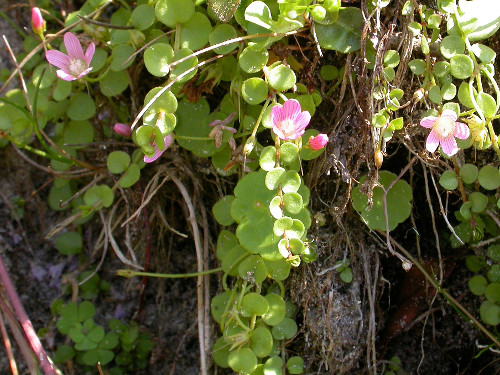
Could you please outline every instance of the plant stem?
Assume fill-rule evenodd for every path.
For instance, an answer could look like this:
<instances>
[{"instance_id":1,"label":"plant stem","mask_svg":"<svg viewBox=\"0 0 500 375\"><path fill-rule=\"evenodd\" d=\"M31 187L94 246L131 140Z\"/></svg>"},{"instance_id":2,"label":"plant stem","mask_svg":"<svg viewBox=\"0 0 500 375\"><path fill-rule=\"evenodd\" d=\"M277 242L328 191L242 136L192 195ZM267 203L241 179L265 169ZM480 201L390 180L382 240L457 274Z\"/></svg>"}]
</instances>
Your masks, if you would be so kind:
<instances>
[{"instance_id":1,"label":"plant stem","mask_svg":"<svg viewBox=\"0 0 500 375\"><path fill-rule=\"evenodd\" d=\"M0 254L0 280L2 283L9 298L11 304L15 312L25 334L28 342L36 356L37 360L38 360L44 374L47 375L56 375L56 371L46 354L29 318L26 313L18 295L10 278L2 258Z\"/></svg>"},{"instance_id":2,"label":"plant stem","mask_svg":"<svg viewBox=\"0 0 500 375\"><path fill-rule=\"evenodd\" d=\"M136 271L126 269L119 270L115 273L119 276L122 276L128 278L139 276L147 277L166 278L185 278L194 277L216 273L222 271L222 268L215 268L217 269L208 270L200 272L189 273L179 274L171 274L155 273Z\"/></svg>"}]
</instances>

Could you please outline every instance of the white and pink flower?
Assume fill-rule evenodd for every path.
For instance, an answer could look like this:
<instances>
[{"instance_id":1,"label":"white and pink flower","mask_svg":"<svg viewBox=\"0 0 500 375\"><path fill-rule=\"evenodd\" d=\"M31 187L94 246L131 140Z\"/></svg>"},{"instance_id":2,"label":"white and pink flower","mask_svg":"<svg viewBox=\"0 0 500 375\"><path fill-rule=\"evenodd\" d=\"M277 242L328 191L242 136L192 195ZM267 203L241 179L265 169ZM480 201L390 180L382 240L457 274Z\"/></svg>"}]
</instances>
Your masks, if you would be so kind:
<instances>
[{"instance_id":1,"label":"white and pink flower","mask_svg":"<svg viewBox=\"0 0 500 375\"><path fill-rule=\"evenodd\" d=\"M46 29L46 25L45 20L44 20L40 10L38 7L33 7L32 10L32 15L31 19L32 27L33 32L41 37L42 37Z\"/></svg>"},{"instance_id":2,"label":"white and pink flower","mask_svg":"<svg viewBox=\"0 0 500 375\"><path fill-rule=\"evenodd\" d=\"M455 138L463 140L467 139L470 134L470 130L466 124L456 121L458 117L456 113L452 110L444 110L439 117L431 116L424 117L420 122L421 127L432 129L427 138L426 143L426 149L432 153L441 145L443 153L449 156L455 155L459 150Z\"/></svg>"},{"instance_id":3,"label":"white and pink flower","mask_svg":"<svg viewBox=\"0 0 500 375\"><path fill-rule=\"evenodd\" d=\"M50 50L46 52L46 58L49 63L59 68L57 71L57 76L62 79L67 81L71 81L79 79L88 74L93 69L90 66L91 61L95 52L95 44L91 42L84 55L82 47L77 37L73 34L67 31L64 36L64 44L67 51L67 55L57 50Z\"/></svg>"},{"instance_id":4,"label":"white and pink flower","mask_svg":"<svg viewBox=\"0 0 500 375\"><path fill-rule=\"evenodd\" d=\"M302 111L300 104L297 100L293 99L285 101L283 105L277 105L272 108L271 113L271 120L273 124L272 128L274 133L282 140L294 140L300 137L304 134L306 128L310 122L311 116L308 111Z\"/></svg>"}]
</instances>

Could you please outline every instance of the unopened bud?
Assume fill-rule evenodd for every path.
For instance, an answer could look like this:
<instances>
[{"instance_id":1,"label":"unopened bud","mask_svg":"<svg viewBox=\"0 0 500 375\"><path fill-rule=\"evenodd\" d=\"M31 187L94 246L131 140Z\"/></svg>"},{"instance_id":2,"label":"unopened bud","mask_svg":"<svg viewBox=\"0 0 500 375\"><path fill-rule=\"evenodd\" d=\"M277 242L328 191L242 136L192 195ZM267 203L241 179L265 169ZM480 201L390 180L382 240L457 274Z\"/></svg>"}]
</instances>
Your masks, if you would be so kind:
<instances>
[{"instance_id":1,"label":"unopened bud","mask_svg":"<svg viewBox=\"0 0 500 375\"><path fill-rule=\"evenodd\" d=\"M32 28L33 32L38 35L42 38L44 33L46 29L46 25L45 21L42 16L40 9L38 7L34 7L33 9L32 7L32 19L31 17Z\"/></svg>"},{"instance_id":2,"label":"unopened bud","mask_svg":"<svg viewBox=\"0 0 500 375\"><path fill-rule=\"evenodd\" d=\"M382 166L383 160L383 155L381 151L380 150L376 150L374 154L374 161L377 168L380 168Z\"/></svg>"},{"instance_id":3,"label":"unopened bud","mask_svg":"<svg viewBox=\"0 0 500 375\"><path fill-rule=\"evenodd\" d=\"M310 138L309 142L309 146L312 150L316 151L321 149L327 145L329 139L327 135L325 134L318 134L318 135L312 138Z\"/></svg>"},{"instance_id":4,"label":"unopened bud","mask_svg":"<svg viewBox=\"0 0 500 375\"><path fill-rule=\"evenodd\" d=\"M132 132L131 127L128 125L121 123L117 123L113 126L113 130L118 134L124 136L130 136Z\"/></svg>"},{"instance_id":5,"label":"unopened bud","mask_svg":"<svg viewBox=\"0 0 500 375\"><path fill-rule=\"evenodd\" d=\"M243 154L246 156L248 156L253 150L256 143L256 139L253 135L249 137L246 142L243 149Z\"/></svg>"},{"instance_id":6,"label":"unopened bud","mask_svg":"<svg viewBox=\"0 0 500 375\"><path fill-rule=\"evenodd\" d=\"M423 88L419 88L418 90L414 92L413 97L414 101L417 102L421 101L424 98L425 94L424 90Z\"/></svg>"}]
</instances>

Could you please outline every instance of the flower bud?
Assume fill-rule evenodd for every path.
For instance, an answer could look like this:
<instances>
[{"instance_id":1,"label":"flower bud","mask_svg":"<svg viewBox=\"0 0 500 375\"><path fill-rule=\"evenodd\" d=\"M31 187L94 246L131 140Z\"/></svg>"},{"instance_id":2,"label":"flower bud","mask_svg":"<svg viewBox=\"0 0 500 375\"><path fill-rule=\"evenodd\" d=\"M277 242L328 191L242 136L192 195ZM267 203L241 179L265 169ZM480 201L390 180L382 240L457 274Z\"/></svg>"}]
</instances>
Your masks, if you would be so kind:
<instances>
[{"instance_id":1,"label":"flower bud","mask_svg":"<svg viewBox=\"0 0 500 375\"><path fill-rule=\"evenodd\" d=\"M44 33L46 29L46 25L45 21L42 16L40 9L38 7L34 7L33 9L32 7L32 19L31 17L32 28L33 32L38 35L42 38L43 34Z\"/></svg>"},{"instance_id":2,"label":"flower bud","mask_svg":"<svg viewBox=\"0 0 500 375\"><path fill-rule=\"evenodd\" d=\"M316 151L322 149L328 142L328 136L325 134L318 134L318 135L314 137L309 140L309 146L312 150Z\"/></svg>"},{"instance_id":3,"label":"flower bud","mask_svg":"<svg viewBox=\"0 0 500 375\"><path fill-rule=\"evenodd\" d=\"M131 127L128 125L121 123L117 123L113 126L113 130L118 134L124 136L130 136L132 132Z\"/></svg>"},{"instance_id":4,"label":"flower bud","mask_svg":"<svg viewBox=\"0 0 500 375\"><path fill-rule=\"evenodd\" d=\"M253 135L249 137L246 142L243 149L243 154L246 156L248 156L252 151L256 143L256 139Z\"/></svg>"},{"instance_id":5,"label":"flower bud","mask_svg":"<svg viewBox=\"0 0 500 375\"><path fill-rule=\"evenodd\" d=\"M374 161L377 168L380 168L382 165L384 157L383 156L382 152L380 150L376 150L374 154Z\"/></svg>"}]
</instances>

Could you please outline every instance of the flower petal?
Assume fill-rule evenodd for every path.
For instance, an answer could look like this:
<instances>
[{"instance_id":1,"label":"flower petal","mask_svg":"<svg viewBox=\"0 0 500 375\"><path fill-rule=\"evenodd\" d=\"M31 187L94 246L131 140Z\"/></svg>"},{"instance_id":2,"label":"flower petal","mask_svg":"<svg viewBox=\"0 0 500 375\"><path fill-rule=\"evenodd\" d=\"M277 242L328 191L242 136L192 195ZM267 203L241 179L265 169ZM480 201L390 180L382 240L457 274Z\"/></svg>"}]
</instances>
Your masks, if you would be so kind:
<instances>
[{"instance_id":1,"label":"flower petal","mask_svg":"<svg viewBox=\"0 0 500 375\"><path fill-rule=\"evenodd\" d=\"M46 52L46 58L47 60L50 64L55 66L68 72L70 60L68 56L61 52L56 50L50 50Z\"/></svg>"},{"instance_id":2,"label":"flower petal","mask_svg":"<svg viewBox=\"0 0 500 375\"><path fill-rule=\"evenodd\" d=\"M89 72L94 68L90 67L88 68L79 74L76 78L80 79L81 78L89 73Z\"/></svg>"},{"instance_id":3,"label":"flower petal","mask_svg":"<svg viewBox=\"0 0 500 375\"><path fill-rule=\"evenodd\" d=\"M424 117L420 122L420 126L424 127L425 128L432 128L437 120L439 118L432 116L426 116L428 117Z\"/></svg>"},{"instance_id":4,"label":"flower petal","mask_svg":"<svg viewBox=\"0 0 500 375\"><path fill-rule=\"evenodd\" d=\"M433 129L429 134L426 141L426 149L430 152L432 153L436 151L437 147L439 146L439 142L440 142L437 136L434 131Z\"/></svg>"},{"instance_id":5,"label":"flower petal","mask_svg":"<svg viewBox=\"0 0 500 375\"><path fill-rule=\"evenodd\" d=\"M156 145L154 145L155 153L150 157L149 157L145 155L143 159L144 163L150 163L156 161L172 144L174 140L174 138L172 134L170 134L164 137L164 139L165 148L161 151L158 149Z\"/></svg>"},{"instance_id":6,"label":"flower petal","mask_svg":"<svg viewBox=\"0 0 500 375\"><path fill-rule=\"evenodd\" d=\"M270 116L274 126L282 122L284 118L284 113L283 106L278 104L271 108L271 114Z\"/></svg>"},{"instance_id":7,"label":"flower petal","mask_svg":"<svg viewBox=\"0 0 500 375\"><path fill-rule=\"evenodd\" d=\"M95 52L95 45L94 43L90 43L85 53L85 60L87 64L87 66L90 66L91 62L92 59Z\"/></svg>"},{"instance_id":8,"label":"flower petal","mask_svg":"<svg viewBox=\"0 0 500 375\"><path fill-rule=\"evenodd\" d=\"M75 77L72 75L67 73L63 70L57 70L57 72L56 73L59 78L66 81L72 81L77 79L77 77Z\"/></svg>"},{"instance_id":9,"label":"flower petal","mask_svg":"<svg viewBox=\"0 0 500 375\"><path fill-rule=\"evenodd\" d=\"M300 113L295 120L296 127L297 131L301 131L307 127L311 119L311 116L309 112L308 111L304 111Z\"/></svg>"},{"instance_id":10,"label":"flower petal","mask_svg":"<svg viewBox=\"0 0 500 375\"><path fill-rule=\"evenodd\" d=\"M289 140L291 138L287 138L283 132L279 127L275 126L273 126L272 131L277 135L279 139L285 140Z\"/></svg>"},{"instance_id":11,"label":"flower petal","mask_svg":"<svg viewBox=\"0 0 500 375\"><path fill-rule=\"evenodd\" d=\"M284 102L283 106L283 110L284 116L287 119L296 119L301 113L301 107L299 102L295 99L291 99Z\"/></svg>"},{"instance_id":12,"label":"flower petal","mask_svg":"<svg viewBox=\"0 0 500 375\"><path fill-rule=\"evenodd\" d=\"M452 119L454 121L456 121L458 117L455 111L448 109L446 109L442 112L441 117L448 117Z\"/></svg>"},{"instance_id":13,"label":"flower petal","mask_svg":"<svg viewBox=\"0 0 500 375\"><path fill-rule=\"evenodd\" d=\"M446 155L451 156L455 155L458 151L459 149L455 140L453 136L451 135L446 138L440 141L442 149L442 150Z\"/></svg>"},{"instance_id":14,"label":"flower petal","mask_svg":"<svg viewBox=\"0 0 500 375\"><path fill-rule=\"evenodd\" d=\"M66 32L64 36L64 44L66 48L69 58L72 59L76 58L81 60L85 60L85 56L84 56L82 47L79 40L78 39L75 35L70 32Z\"/></svg>"},{"instance_id":15,"label":"flower petal","mask_svg":"<svg viewBox=\"0 0 500 375\"><path fill-rule=\"evenodd\" d=\"M469 128L466 124L458 122L455 122L454 132L454 136L460 139L464 140L468 138L470 134L470 132Z\"/></svg>"}]
</instances>

